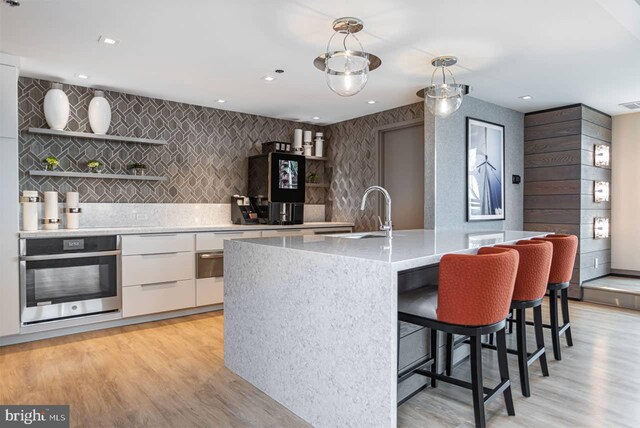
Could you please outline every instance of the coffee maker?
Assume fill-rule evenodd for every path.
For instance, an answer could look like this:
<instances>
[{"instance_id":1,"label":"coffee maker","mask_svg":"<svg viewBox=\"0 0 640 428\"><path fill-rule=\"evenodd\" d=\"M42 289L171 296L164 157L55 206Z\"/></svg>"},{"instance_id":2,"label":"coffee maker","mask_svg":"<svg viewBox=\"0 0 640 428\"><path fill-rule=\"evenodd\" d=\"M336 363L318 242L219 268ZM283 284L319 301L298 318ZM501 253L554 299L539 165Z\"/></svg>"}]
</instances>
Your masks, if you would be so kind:
<instances>
[{"instance_id":1,"label":"coffee maker","mask_svg":"<svg viewBox=\"0 0 640 428\"><path fill-rule=\"evenodd\" d=\"M287 153L273 152L249 157L248 180L248 193L250 202L262 223L269 224L302 224L304 220L305 182L305 157Z\"/></svg>"}]
</instances>

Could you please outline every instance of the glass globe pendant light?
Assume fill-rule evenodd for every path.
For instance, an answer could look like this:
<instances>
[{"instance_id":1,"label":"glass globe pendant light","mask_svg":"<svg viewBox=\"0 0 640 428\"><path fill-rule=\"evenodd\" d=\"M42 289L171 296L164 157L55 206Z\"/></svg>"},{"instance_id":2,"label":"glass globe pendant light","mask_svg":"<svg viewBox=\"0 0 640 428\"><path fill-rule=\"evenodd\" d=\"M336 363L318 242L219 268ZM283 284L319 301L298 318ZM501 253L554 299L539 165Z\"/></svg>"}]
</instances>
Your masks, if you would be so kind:
<instances>
[{"instance_id":1,"label":"glass globe pendant light","mask_svg":"<svg viewBox=\"0 0 640 428\"><path fill-rule=\"evenodd\" d=\"M315 67L324 72L327 84L332 91L341 96L351 96L360 92L366 85L370 71L374 70L381 65L381 60L376 56L366 52L355 34L364 28L363 22L359 18L345 17L333 21L333 28L335 32L329 40L325 53L321 55L314 60ZM338 34L341 41L340 46L332 47L332 43ZM355 49L351 49L348 45L355 46Z\"/></svg>"},{"instance_id":2,"label":"glass globe pendant light","mask_svg":"<svg viewBox=\"0 0 640 428\"><path fill-rule=\"evenodd\" d=\"M432 74L431 85L416 94L420 97L425 98L425 102L426 106L432 114L442 118L446 118L460 108L464 96L470 92L471 88L467 85L456 83L454 75L448 67L457 64L457 58L452 56L443 56L432 59L431 64L436 68ZM442 82L438 84L434 84L435 74L440 70L442 74ZM453 83L447 83L447 72L448 72Z\"/></svg>"}]
</instances>

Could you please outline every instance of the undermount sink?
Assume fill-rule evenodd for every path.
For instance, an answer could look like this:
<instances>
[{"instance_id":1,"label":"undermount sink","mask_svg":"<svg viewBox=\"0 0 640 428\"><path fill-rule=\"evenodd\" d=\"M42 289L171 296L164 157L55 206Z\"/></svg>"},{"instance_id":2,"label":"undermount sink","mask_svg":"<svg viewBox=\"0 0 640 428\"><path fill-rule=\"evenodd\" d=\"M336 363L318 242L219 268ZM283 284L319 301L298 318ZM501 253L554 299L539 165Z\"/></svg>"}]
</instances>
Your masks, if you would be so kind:
<instances>
[{"instance_id":1,"label":"undermount sink","mask_svg":"<svg viewBox=\"0 0 640 428\"><path fill-rule=\"evenodd\" d=\"M381 238L385 238L387 237L383 234L354 234L350 235L346 235L340 236L340 237L348 239L360 239Z\"/></svg>"}]
</instances>

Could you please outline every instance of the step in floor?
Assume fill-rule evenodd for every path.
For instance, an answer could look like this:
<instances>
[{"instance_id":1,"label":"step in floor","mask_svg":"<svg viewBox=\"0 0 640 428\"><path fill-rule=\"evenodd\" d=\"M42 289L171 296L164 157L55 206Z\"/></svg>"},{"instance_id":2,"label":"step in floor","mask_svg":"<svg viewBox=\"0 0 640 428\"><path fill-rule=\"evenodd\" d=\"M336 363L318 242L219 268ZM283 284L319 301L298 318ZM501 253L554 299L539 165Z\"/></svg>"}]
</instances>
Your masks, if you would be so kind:
<instances>
[{"instance_id":1,"label":"step in floor","mask_svg":"<svg viewBox=\"0 0 640 428\"><path fill-rule=\"evenodd\" d=\"M585 301L638 310L640 310L640 278L625 277L612 275L583 283L584 297Z\"/></svg>"}]
</instances>

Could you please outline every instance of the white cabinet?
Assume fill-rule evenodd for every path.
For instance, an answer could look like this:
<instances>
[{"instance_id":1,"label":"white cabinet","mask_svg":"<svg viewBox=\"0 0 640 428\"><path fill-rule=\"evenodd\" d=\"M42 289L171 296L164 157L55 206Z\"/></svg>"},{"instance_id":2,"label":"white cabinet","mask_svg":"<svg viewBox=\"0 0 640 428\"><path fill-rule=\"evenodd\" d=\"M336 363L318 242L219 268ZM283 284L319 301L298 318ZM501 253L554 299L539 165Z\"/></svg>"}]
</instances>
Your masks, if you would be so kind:
<instances>
[{"instance_id":1,"label":"white cabinet","mask_svg":"<svg viewBox=\"0 0 640 428\"><path fill-rule=\"evenodd\" d=\"M262 237L276 237L297 236L310 235L314 234L313 229L276 229L274 230L266 230L262 232Z\"/></svg>"},{"instance_id":2,"label":"white cabinet","mask_svg":"<svg viewBox=\"0 0 640 428\"><path fill-rule=\"evenodd\" d=\"M196 234L196 251L201 251L222 250L223 246L224 240L250 238L258 238L262 236L261 231L219 231L221 232L200 233Z\"/></svg>"},{"instance_id":3,"label":"white cabinet","mask_svg":"<svg viewBox=\"0 0 640 428\"><path fill-rule=\"evenodd\" d=\"M152 284L129 286L123 288L123 317L129 317L188 308L195 306L195 297L194 280L190 280L167 282Z\"/></svg>"},{"instance_id":4,"label":"white cabinet","mask_svg":"<svg viewBox=\"0 0 640 428\"><path fill-rule=\"evenodd\" d=\"M201 278L196 280L196 306L203 306L223 303L224 297L224 284L223 277L213 277L211 278Z\"/></svg>"},{"instance_id":5,"label":"white cabinet","mask_svg":"<svg viewBox=\"0 0 640 428\"><path fill-rule=\"evenodd\" d=\"M182 252L180 253L154 254L130 255L122 257L122 283L124 287L134 285L183 280L194 278L194 257L193 252Z\"/></svg>"},{"instance_id":6,"label":"white cabinet","mask_svg":"<svg viewBox=\"0 0 640 428\"><path fill-rule=\"evenodd\" d=\"M188 233L168 234L128 235L122 237L122 285L123 317L129 317L194 307L196 298L195 285L195 267L194 234Z\"/></svg>"},{"instance_id":7,"label":"white cabinet","mask_svg":"<svg viewBox=\"0 0 640 428\"><path fill-rule=\"evenodd\" d=\"M194 235L189 233L177 233L173 234L158 234L128 235L122 236L122 254L127 255L136 254L134 255L144 254L167 253L185 252L194 250Z\"/></svg>"}]
</instances>

